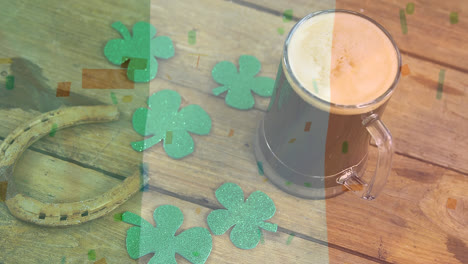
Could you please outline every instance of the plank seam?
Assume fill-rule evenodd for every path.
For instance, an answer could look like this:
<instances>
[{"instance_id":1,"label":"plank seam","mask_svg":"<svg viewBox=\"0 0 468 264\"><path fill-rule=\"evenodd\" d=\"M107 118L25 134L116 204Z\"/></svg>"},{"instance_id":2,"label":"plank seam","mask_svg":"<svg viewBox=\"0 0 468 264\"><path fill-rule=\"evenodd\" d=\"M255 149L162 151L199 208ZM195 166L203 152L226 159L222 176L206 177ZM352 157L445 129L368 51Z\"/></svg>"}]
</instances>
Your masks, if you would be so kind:
<instances>
[{"instance_id":1,"label":"plank seam","mask_svg":"<svg viewBox=\"0 0 468 264\"><path fill-rule=\"evenodd\" d=\"M367 255L363 253L356 251L331 243L329 243L319 239L278 226L278 231L287 234L294 232L296 236L302 239L321 245L333 248L337 250L378 263L389 264L393 264L393 263L381 260L375 257ZM149 189L156 192L181 200L207 208L212 210L223 209L205 198L198 199L176 193L170 191L153 185L149 185ZM116 179L123 180L127 178L123 176L115 173L114 173L92 166L87 165L81 162L67 158L62 157L57 154L35 148L29 147L30 150L44 155L48 155L54 158L80 166L85 168L94 170L103 174L104 175L109 176ZM0 137L1 141L5 138Z\"/></svg>"}]
</instances>

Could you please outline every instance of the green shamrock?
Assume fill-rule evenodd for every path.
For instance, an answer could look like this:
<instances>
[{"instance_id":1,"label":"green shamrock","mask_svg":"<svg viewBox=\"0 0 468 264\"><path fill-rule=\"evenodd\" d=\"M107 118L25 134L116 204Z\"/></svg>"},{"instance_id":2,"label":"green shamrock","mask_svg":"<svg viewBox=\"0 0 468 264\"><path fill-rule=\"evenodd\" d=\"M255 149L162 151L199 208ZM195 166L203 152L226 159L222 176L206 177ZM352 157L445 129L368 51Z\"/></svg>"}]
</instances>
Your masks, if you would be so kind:
<instances>
[{"instance_id":1,"label":"green shamrock","mask_svg":"<svg viewBox=\"0 0 468 264\"><path fill-rule=\"evenodd\" d=\"M208 114L198 105L189 105L178 111L181 103L181 97L176 91L168 90L162 90L149 96L148 103L150 109L144 108L138 108L133 115L133 126L136 132L143 136L153 136L142 141L130 143L135 151L142 151L158 143L164 138L164 149L169 156L176 159L184 157L193 152L194 148L194 142L189 132L200 135L205 135L209 133L211 129L211 120Z\"/></svg>"},{"instance_id":2,"label":"green shamrock","mask_svg":"<svg viewBox=\"0 0 468 264\"><path fill-rule=\"evenodd\" d=\"M174 55L174 49L172 40L166 36L162 36L153 38L156 34L156 28L152 25L146 22L139 22L134 25L132 30L133 38L130 34L127 28L120 22L116 22L111 25L115 29L122 35L123 39L114 39L109 41L104 48L104 54L111 63L119 65L130 59L130 62L128 66L127 75L129 79L135 82L147 82L155 78L158 68L158 63L155 57L164 59L168 59Z\"/></svg>"},{"instance_id":3,"label":"green shamrock","mask_svg":"<svg viewBox=\"0 0 468 264\"><path fill-rule=\"evenodd\" d=\"M139 216L130 212L125 212L122 216L122 221L137 226L128 228L126 242L127 252L132 259L137 259L143 256L154 252L154 255L148 263L151 264L176 264L175 254L177 253L192 263L200 264L205 263L211 252L212 248L212 238L210 233L207 229L200 227L196 227L186 230L175 236L176 231L180 228L184 220L183 215L179 208L171 205L164 205L157 208L154 212L153 217L156 223L155 227Z\"/></svg>"},{"instance_id":4,"label":"green shamrock","mask_svg":"<svg viewBox=\"0 0 468 264\"><path fill-rule=\"evenodd\" d=\"M272 200L264 193L260 191L256 191L251 194L248 199L244 202L244 194L241 188L237 185L233 183L226 183L217 189L215 193L218 200L226 209L213 210L208 216L207 221L209 227L214 235L222 235L235 224L230 234L230 239L236 247L243 249L251 249L257 246L261 238L261 232L260 228L272 232L277 232L277 225L263 221L271 218L275 213L276 209Z\"/></svg>"},{"instance_id":5,"label":"green shamrock","mask_svg":"<svg viewBox=\"0 0 468 264\"><path fill-rule=\"evenodd\" d=\"M228 91L225 100L229 106L240 109L249 109L253 107L255 102L251 90L261 96L268 97L272 95L275 81L273 79L266 77L254 77L259 73L261 66L260 62L255 56L243 55L239 59L239 74L235 65L228 61L223 61L216 64L212 71L213 79L217 82L224 85L213 89L213 94L217 96L227 91Z\"/></svg>"}]
</instances>

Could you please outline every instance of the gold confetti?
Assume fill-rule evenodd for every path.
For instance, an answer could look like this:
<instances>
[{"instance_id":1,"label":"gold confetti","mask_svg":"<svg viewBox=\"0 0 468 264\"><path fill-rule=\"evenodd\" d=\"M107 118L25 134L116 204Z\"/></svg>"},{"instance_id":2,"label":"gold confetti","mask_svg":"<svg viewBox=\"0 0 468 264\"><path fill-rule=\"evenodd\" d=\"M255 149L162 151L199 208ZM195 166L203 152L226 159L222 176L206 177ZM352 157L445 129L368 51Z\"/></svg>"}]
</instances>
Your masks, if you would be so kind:
<instances>
[{"instance_id":1,"label":"gold confetti","mask_svg":"<svg viewBox=\"0 0 468 264\"><path fill-rule=\"evenodd\" d=\"M127 103L132 102L133 98L133 96L131 95L126 95L128 96L124 96L122 99L122 102Z\"/></svg>"}]
</instances>

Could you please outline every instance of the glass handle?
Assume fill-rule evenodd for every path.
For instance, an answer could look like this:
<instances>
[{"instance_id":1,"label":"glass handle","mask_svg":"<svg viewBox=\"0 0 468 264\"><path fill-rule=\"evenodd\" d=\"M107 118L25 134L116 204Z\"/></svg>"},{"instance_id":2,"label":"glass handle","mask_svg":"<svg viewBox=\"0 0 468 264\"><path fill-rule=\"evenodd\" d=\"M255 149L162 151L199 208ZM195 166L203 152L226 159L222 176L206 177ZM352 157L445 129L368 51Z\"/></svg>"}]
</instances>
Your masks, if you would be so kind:
<instances>
[{"instance_id":1,"label":"glass handle","mask_svg":"<svg viewBox=\"0 0 468 264\"><path fill-rule=\"evenodd\" d=\"M391 133L389 131L380 119L376 113L364 118L363 122L362 122L374 140L378 148L378 158L375 172L371 179L367 182L352 169L350 169L344 173L341 177L337 179L337 182L344 185L349 190L367 200L372 200L376 198L385 186L389 173L390 175L393 153L393 145Z\"/></svg>"}]
</instances>

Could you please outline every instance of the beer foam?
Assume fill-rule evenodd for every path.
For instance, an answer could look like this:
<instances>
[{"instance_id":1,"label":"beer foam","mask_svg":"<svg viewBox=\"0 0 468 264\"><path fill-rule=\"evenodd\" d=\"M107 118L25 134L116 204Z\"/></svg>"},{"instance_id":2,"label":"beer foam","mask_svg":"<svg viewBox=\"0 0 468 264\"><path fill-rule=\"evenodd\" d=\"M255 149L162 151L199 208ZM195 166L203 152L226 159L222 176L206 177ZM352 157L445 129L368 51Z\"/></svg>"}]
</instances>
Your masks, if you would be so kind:
<instances>
[{"instance_id":1,"label":"beer foam","mask_svg":"<svg viewBox=\"0 0 468 264\"><path fill-rule=\"evenodd\" d=\"M326 101L343 105L356 105L371 102L383 94L390 88L397 74L398 58L392 43L382 30L369 21L359 16L347 13L324 13L311 18L299 26L291 38L288 48L288 56L292 72L303 87L316 96Z\"/></svg>"}]
</instances>

